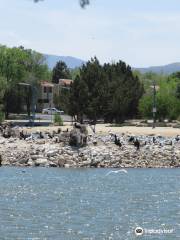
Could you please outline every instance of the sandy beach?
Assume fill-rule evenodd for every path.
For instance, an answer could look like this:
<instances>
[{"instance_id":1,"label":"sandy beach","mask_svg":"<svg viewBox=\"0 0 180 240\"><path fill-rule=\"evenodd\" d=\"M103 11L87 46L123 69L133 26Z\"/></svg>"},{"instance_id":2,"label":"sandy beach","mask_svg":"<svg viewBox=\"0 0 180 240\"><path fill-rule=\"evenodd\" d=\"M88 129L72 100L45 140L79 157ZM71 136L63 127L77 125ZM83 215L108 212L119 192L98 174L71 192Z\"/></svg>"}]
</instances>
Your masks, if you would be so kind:
<instances>
[{"instance_id":1,"label":"sandy beach","mask_svg":"<svg viewBox=\"0 0 180 240\"><path fill-rule=\"evenodd\" d=\"M118 134L135 135L139 136L140 135L153 135L158 136L158 135L166 137L173 137L177 135L180 135L180 128L164 127L157 127L154 129L151 128L153 127L139 127L129 126L117 127L113 127L109 124L97 124L96 127L96 133L102 135L106 134L110 132ZM61 128L63 132L67 130L67 127L70 131L72 129L72 125L69 123L65 123L64 126L59 127L59 126L38 127L30 128L23 128L29 132L33 132L37 130L44 132L44 131L48 131L52 132L53 131L57 131L58 128ZM88 129L89 134L93 133L92 132L91 128L89 126Z\"/></svg>"}]
</instances>

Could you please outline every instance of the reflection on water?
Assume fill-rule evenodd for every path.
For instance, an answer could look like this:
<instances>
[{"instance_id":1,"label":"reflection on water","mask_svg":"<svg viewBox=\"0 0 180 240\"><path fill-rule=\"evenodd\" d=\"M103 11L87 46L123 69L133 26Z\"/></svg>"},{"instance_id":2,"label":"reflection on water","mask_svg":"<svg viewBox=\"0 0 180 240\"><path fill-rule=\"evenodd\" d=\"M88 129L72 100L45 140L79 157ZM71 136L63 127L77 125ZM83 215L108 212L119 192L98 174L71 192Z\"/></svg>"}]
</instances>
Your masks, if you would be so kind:
<instances>
[{"instance_id":1,"label":"reflection on water","mask_svg":"<svg viewBox=\"0 0 180 240\"><path fill-rule=\"evenodd\" d=\"M82 170L71 169L19 168L0 168L0 239L6 240L17 239L25 239L81 240L101 240L137 239L134 233L134 229L139 226L146 229L174 229L173 234L159 235L150 235L139 238L141 239L180 239L180 175L178 169L129 169L127 174L123 172L111 174L106 174L111 170L105 169L88 169Z\"/></svg>"}]
</instances>

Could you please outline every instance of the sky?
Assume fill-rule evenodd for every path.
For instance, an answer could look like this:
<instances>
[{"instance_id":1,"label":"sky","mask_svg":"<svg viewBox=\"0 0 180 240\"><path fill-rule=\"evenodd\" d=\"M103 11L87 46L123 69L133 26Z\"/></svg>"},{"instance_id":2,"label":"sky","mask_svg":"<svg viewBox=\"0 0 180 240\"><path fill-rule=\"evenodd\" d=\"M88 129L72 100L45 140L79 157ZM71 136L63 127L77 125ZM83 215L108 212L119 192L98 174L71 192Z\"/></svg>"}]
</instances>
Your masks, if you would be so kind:
<instances>
[{"instance_id":1,"label":"sky","mask_svg":"<svg viewBox=\"0 0 180 240\"><path fill-rule=\"evenodd\" d=\"M122 60L134 67L144 67L162 65L174 62L180 62L180 0L91 0L91 5L83 9L80 8L78 0L45 0L36 4L31 0L0 0L0 44L6 45L10 47L22 45L27 48L30 48L43 53L65 56L70 56L77 57L84 60L89 60L92 56L97 56L101 63Z\"/></svg>"}]
</instances>

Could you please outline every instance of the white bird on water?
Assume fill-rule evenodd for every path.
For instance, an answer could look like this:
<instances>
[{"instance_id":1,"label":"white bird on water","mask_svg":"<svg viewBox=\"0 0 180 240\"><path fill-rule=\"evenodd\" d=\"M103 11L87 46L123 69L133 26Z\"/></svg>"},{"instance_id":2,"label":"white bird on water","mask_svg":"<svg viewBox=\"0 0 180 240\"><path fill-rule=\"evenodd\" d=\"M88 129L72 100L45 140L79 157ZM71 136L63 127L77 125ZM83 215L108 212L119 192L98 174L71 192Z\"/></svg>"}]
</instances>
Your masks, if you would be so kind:
<instances>
[{"instance_id":1,"label":"white bird on water","mask_svg":"<svg viewBox=\"0 0 180 240\"><path fill-rule=\"evenodd\" d=\"M106 176L107 176L111 174L112 173L116 173L114 174L121 172L128 174L126 173L128 173L127 170L123 169L119 169L121 170L111 171L106 174Z\"/></svg>"}]
</instances>

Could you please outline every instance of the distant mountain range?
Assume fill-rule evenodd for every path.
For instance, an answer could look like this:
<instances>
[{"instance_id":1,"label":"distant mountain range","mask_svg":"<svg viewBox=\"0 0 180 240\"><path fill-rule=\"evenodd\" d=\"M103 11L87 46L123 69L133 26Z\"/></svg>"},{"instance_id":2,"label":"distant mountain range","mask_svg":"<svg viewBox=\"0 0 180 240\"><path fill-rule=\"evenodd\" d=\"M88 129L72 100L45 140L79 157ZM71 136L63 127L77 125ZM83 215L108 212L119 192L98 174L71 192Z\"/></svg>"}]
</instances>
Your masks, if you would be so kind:
<instances>
[{"instance_id":1,"label":"distant mountain range","mask_svg":"<svg viewBox=\"0 0 180 240\"><path fill-rule=\"evenodd\" d=\"M45 58L46 58L46 62L48 65L50 69L54 69L53 68L59 60L60 61L64 61L68 67L69 68L73 69L74 68L82 66L82 65L86 62L82 60L74 57L68 56L58 56L54 55L44 54Z\"/></svg>"},{"instance_id":2,"label":"distant mountain range","mask_svg":"<svg viewBox=\"0 0 180 240\"><path fill-rule=\"evenodd\" d=\"M59 60L60 61L64 61L67 65L68 67L72 69L78 67L80 67L87 62L81 59L70 56L58 56L54 55L44 54L45 58L46 58L46 62L51 70L53 68ZM142 73L153 72L153 73L162 74L168 74L168 75L178 71L180 71L180 62L178 63L174 63L162 66L155 66L144 68L133 68L133 70L137 70Z\"/></svg>"},{"instance_id":3,"label":"distant mountain range","mask_svg":"<svg viewBox=\"0 0 180 240\"><path fill-rule=\"evenodd\" d=\"M146 68L133 68L134 70L138 70L139 72L144 73L151 72L159 74L164 74L168 75L173 73L176 72L180 71L180 63L174 63L170 64L162 66L154 66Z\"/></svg>"}]
</instances>

